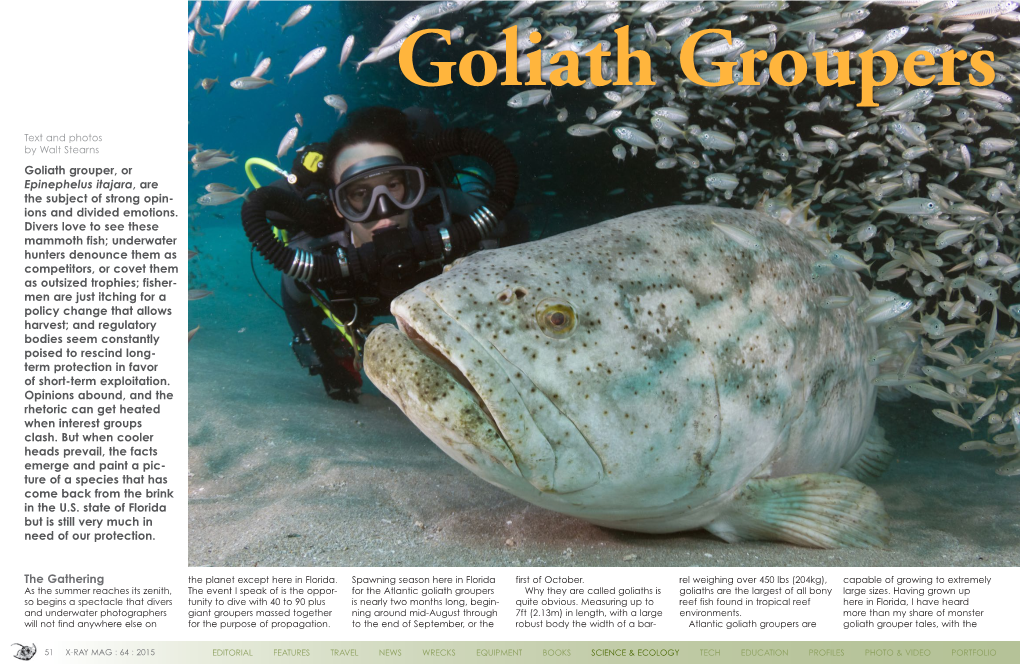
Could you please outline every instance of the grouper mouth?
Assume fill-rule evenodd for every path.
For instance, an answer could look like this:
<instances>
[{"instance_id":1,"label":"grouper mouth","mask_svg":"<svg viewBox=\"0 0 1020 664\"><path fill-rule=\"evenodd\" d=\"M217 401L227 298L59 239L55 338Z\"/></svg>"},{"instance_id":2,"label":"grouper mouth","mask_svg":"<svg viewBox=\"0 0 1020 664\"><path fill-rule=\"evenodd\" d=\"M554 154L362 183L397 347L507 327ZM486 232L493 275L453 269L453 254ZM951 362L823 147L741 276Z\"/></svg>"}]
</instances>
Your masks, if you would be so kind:
<instances>
[{"instance_id":1,"label":"grouper mouth","mask_svg":"<svg viewBox=\"0 0 1020 664\"><path fill-rule=\"evenodd\" d=\"M391 310L399 326L383 325L373 330L365 345L365 369L372 382L424 433L448 455L489 481L499 483L506 474L531 481L533 462L552 455L546 442L545 451L526 453L540 441L521 442L521 433L534 433L525 420L530 419L517 393L484 341L477 340L428 295L413 289L393 301Z\"/></svg>"},{"instance_id":2,"label":"grouper mouth","mask_svg":"<svg viewBox=\"0 0 1020 664\"><path fill-rule=\"evenodd\" d=\"M391 308L399 329L386 325L374 330L365 345L365 369L372 381L441 449L478 475L505 488L518 482L519 495L532 491L562 494L578 491L599 482L603 474L602 463L578 429L529 377L528 367L518 367L485 337L472 334L470 325L450 313L423 287L410 290L393 301Z\"/></svg>"},{"instance_id":3,"label":"grouper mouth","mask_svg":"<svg viewBox=\"0 0 1020 664\"><path fill-rule=\"evenodd\" d=\"M404 316L395 316L399 328L421 353L429 358L443 369L471 395L481 410L488 419L492 427L498 432L505 441L506 437L482 396L474 387L469 379L457 366L452 360L424 337L414 327Z\"/></svg>"}]
</instances>

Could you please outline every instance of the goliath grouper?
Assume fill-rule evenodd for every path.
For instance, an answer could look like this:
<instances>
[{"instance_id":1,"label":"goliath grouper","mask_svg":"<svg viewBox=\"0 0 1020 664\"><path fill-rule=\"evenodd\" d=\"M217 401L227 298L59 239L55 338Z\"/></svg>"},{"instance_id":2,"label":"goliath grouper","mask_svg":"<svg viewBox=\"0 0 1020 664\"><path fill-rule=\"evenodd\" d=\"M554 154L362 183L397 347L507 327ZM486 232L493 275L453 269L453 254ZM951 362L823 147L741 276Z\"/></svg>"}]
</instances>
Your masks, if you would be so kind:
<instances>
[{"instance_id":1,"label":"goliath grouper","mask_svg":"<svg viewBox=\"0 0 1020 664\"><path fill-rule=\"evenodd\" d=\"M876 369L866 361L877 349L876 331L862 320L869 295L854 272L842 270L812 281L811 265L825 258L823 242L758 212L697 206L678 206L645 211L525 245L478 253L397 298L391 307L400 329L385 324L370 335L364 353L369 378L444 452L482 478L534 504L611 528L656 533L704 528L729 542L769 538L814 547L880 546L888 541L887 517L879 496L859 480L882 472L892 454L873 418ZM822 302L849 297L849 306L825 309Z\"/></svg>"}]
</instances>

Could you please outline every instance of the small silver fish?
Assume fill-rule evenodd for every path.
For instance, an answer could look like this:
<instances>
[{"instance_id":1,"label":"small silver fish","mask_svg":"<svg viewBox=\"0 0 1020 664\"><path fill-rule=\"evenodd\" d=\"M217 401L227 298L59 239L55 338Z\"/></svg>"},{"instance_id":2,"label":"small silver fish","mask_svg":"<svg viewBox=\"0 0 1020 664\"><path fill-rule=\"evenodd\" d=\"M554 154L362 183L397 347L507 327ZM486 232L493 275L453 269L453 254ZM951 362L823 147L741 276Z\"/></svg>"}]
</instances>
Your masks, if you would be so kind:
<instances>
[{"instance_id":1,"label":"small silver fish","mask_svg":"<svg viewBox=\"0 0 1020 664\"><path fill-rule=\"evenodd\" d=\"M201 56L205 56L205 52L199 49L194 46L194 42L196 35L195 31L189 31L188 36L188 52L197 55Z\"/></svg>"},{"instance_id":2,"label":"small silver fish","mask_svg":"<svg viewBox=\"0 0 1020 664\"><path fill-rule=\"evenodd\" d=\"M632 106L642 99L645 95L645 90L636 90L634 91L622 96L612 109L619 110L628 108Z\"/></svg>"},{"instance_id":3,"label":"small silver fish","mask_svg":"<svg viewBox=\"0 0 1020 664\"><path fill-rule=\"evenodd\" d=\"M899 299L887 302L874 307L865 314L864 322L873 325L877 325L897 317L908 311L913 305L913 301L905 298Z\"/></svg>"},{"instance_id":4,"label":"small silver fish","mask_svg":"<svg viewBox=\"0 0 1020 664\"><path fill-rule=\"evenodd\" d=\"M213 157L197 162L193 162L193 169L195 173L220 167L229 163L236 163L237 159L236 157Z\"/></svg>"},{"instance_id":5,"label":"small silver fish","mask_svg":"<svg viewBox=\"0 0 1020 664\"><path fill-rule=\"evenodd\" d=\"M952 403L959 403L959 400L953 396L927 383L914 383L904 387L908 391L917 396L931 400Z\"/></svg>"},{"instance_id":6,"label":"small silver fish","mask_svg":"<svg viewBox=\"0 0 1020 664\"><path fill-rule=\"evenodd\" d=\"M288 18L284 25L281 26L281 33L287 28L296 24L305 18L310 12L313 6L309 4L298 7Z\"/></svg>"},{"instance_id":7,"label":"small silver fish","mask_svg":"<svg viewBox=\"0 0 1020 664\"><path fill-rule=\"evenodd\" d=\"M577 26L557 25L547 31L547 37L560 42L572 40L577 34Z\"/></svg>"},{"instance_id":8,"label":"small silver fish","mask_svg":"<svg viewBox=\"0 0 1020 664\"><path fill-rule=\"evenodd\" d=\"M610 109L592 120L592 124L596 126L601 126L614 121L620 117L624 112L620 110Z\"/></svg>"},{"instance_id":9,"label":"small silver fish","mask_svg":"<svg viewBox=\"0 0 1020 664\"><path fill-rule=\"evenodd\" d=\"M881 348L873 355L868 360L868 366L876 366L881 364L896 354L892 349L886 348Z\"/></svg>"},{"instance_id":10,"label":"small silver fish","mask_svg":"<svg viewBox=\"0 0 1020 664\"><path fill-rule=\"evenodd\" d=\"M712 225L718 229L741 246L752 251L756 251L760 250L760 241L748 232L744 230L725 223L713 222Z\"/></svg>"},{"instance_id":11,"label":"small silver fish","mask_svg":"<svg viewBox=\"0 0 1020 664\"><path fill-rule=\"evenodd\" d=\"M190 161L193 163L197 163L217 157L230 157L234 154L218 149L209 149L205 150L199 150L191 157Z\"/></svg>"},{"instance_id":12,"label":"small silver fish","mask_svg":"<svg viewBox=\"0 0 1020 664\"><path fill-rule=\"evenodd\" d=\"M977 297L981 299L994 302L999 299L998 291L993 287L987 283L978 279L966 275L965 280L967 288Z\"/></svg>"},{"instance_id":13,"label":"small silver fish","mask_svg":"<svg viewBox=\"0 0 1020 664\"><path fill-rule=\"evenodd\" d=\"M204 206L215 206L224 205L240 199L247 199L248 189L241 194L225 191L211 192L204 195L197 199L198 204Z\"/></svg>"},{"instance_id":14,"label":"small silver fish","mask_svg":"<svg viewBox=\"0 0 1020 664\"><path fill-rule=\"evenodd\" d=\"M935 245L936 249L941 250L958 243L970 235L971 235L971 231L962 229L950 229L942 232L938 237Z\"/></svg>"},{"instance_id":15,"label":"small silver fish","mask_svg":"<svg viewBox=\"0 0 1020 664\"><path fill-rule=\"evenodd\" d=\"M670 107L662 107L652 110L652 116L661 117L673 123L686 124L689 118L688 113L681 109Z\"/></svg>"},{"instance_id":16,"label":"small silver fish","mask_svg":"<svg viewBox=\"0 0 1020 664\"><path fill-rule=\"evenodd\" d=\"M295 76L307 70L320 61L327 51L327 47L317 47L301 58L291 73L287 75L289 81Z\"/></svg>"},{"instance_id":17,"label":"small silver fish","mask_svg":"<svg viewBox=\"0 0 1020 664\"><path fill-rule=\"evenodd\" d=\"M348 104L342 96L334 94L324 96L324 100L327 105L336 110L338 114L337 118L339 119L348 109Z\"/></svg>"},{"instance_id":18,"label":"small silver fish","mask_svg":"<svg viewBox=\"0 0 1020 664\"><path fill-rule=\"evenodd\" d=\"M588 124L577 124L570 126L567 130L568 134L578 137L584 137L593 136L599 133L608 133L608 129Z\"/></svg>"},{"instance_id":19,"label":"small silver fish","mask_svg":"<svg viewBox=\"0 0 1020 664\"><path fill-rule=\"evenodd\" d=\"M838 37L827 44L827 48L836 48L849 45L863 39L867 33L861 29L853 29L840 32Z\"/></svg>"},{"instance_id":20,"label":"small silver fish","mask_svg":"<svg viewBox=\"0 0 1020 664\"><path fill-rule=\"evenodd\" d=\"M838 268L832 263L826 260L822 261L819 261L812 264L811 275L812 279L816 281L821 278L835 273Z\"/></svg>"},{"instance_id":21,"label":"small silver fish","mask_svg":"<svg viewBox=\"0 0 1020 664\"><path fill-rule=\"evenodd\" d=\"M342 48L340 61L337 68L342 68L344 64L348 59L353 49L355 42L355 36L352 34L347 37Z\"/></svg>"},{"instance_id":22,"label":"small silver fish","mask_svg":"<svg viewBox=\"0 0 1020 664\"><path fill-rule=\"evenodd\" d=\"M267 85L275 85L272 79L267 80L265 79L253 77L242 77L232 80L229 87L239 90L253 90L258 89Z\"/></svg>"},{"instance_id":23,"label":"small silver fish","mask_svg":"<svg viewBox=\"0 0 1020 664\"><path fill-rule=\"evenodd\" d=\"M511 108L524 108L541 103L546 106L551 99L551 90L529 90L516 94L508 100L507 106Z\"/></svg>"},{"instance_id":24,"label":"small silver fish","mask_svg":"<svg viewBox=\"0 0 1020 664\"><path fill-rule=\"evenodd\" d=\"M708 187L714 189L719 189L727 191L731 191L739 186L739 179L734 175L727 173L713 173L705 177L705 182Z\"/></svg>"},{"instance_id":25,"label":"small silver fish","mask_svg":"<svg viewBox=\"0 0 1020 664\"><path fill-rule=\"evenodd\" d=\"M653 115L650 121L651 126L660 134L671 137L679 137L685 135L685 131L666 117Z\"/></svg>"},{"instance_id":26,"label":"small silver fish","mask_svg":"<svg viewBox=\"0 0 1020 664\"><path fill-rule=\"evenodd\" d=\"M219 33L222 41L224 35L224 30L235 18L242 7L246 4L245 0L231 0L229 4L222 24L213 26Z\"/></svg>"},{"instance_id":27,"label":"small silver fish","mask_svg":"<svg viewBox=\"0 0 1020 664\"><path fill-rule=\"evenodd\" d=\"M584 34L600 33L620 19L620 13L614 12L605 15L597 19L587 26L581 33Z\"/></svg>"},{"instance_id":28,"label":"small silver fish","mask_svg":"<svg viewBox=\"0 0 1020 664\"><path fill-rule=\"evenodd\" d=\"M919 88L904 94L884 107L881 111L881 115L889 115L914 110L926 106L932 102L934 98L934 92L928 88Z\"/></svg>"},{"instance_id":29,"label":"small silver fish","mask_svg":"<svg viewBox=\"0 0 1020 664\"><path fill-rule=\"evenodd\" d=\"M263 75L267 72L271 65L271 58L263 58L258 64L255 68L250 75L253 78L263 78Z\"/></svg>"},{"instance_id":30,"label":"small silver fish","mask_svg":"<svg viewBox=\"0 0 1020 664\"><path fill-rule=\"evenodd\" d=\"M879 209L883 212L891 212L899 214L921 216L929 216L937 214L941 212L941 208L934 200L927 198L909 198L896 201Z\"/></svg>"},{"instance_id":31,"label":"small silver fish","mask_svg":"<svg viewBox=\"0 0 1020 664\"><path fill-rule=\"evenodd\" d=\"M863 20L870 15L870 10L858 8L847 11L836 11L821 12L803 19L797 20L780 27L786 32L803 33L815 33L839 27L846 27Z\"/></svg>"},{"instance_id":32,"label":"small silver fish","mask_svg":"<svg viewBox=\"0 0 1020 664\"><path fill-rule=\"evenodd\" d=\"M287 131L279 145L277 156L278 161L292 148L297 137L299 129L296 126Z\"/></svg>"},{"instance_id":33,"label":"small silver fish","mask_svg":"<svg viewBox=\"0 0 1020 664\"><path fill-rule=\"evenodd\" d=\"M412 12L397 21L378 46L379 50L404 39L414 31L422 20L421 14L417 12Z\"/></svg>"},{"instance_id":34,"label":"small silver fish","mask_svg":"<svg viewBox=\"0 0 1020 664\"><path fill-rule=\"evenodd\" d=\"M531 27L518 33L518 38L516 44L517 52L523 52L534 47L535 43L531 41L530 35L540 32L537 28ZM496 52L505 52L507 49L507 38L504 39L490 46L483 45L484 50Z\"/></svg>"},{"instance_id":35,"label":"small silver fish","mask_svg":"<svg viewBox=\"0 0 1020 664\"><path fill-rule=\"evenodd\" d=\"M723 56L732 52L742 50L746 44L745 41L739 38L732 38L730 42L724 39L708 43L694 51L694 57L702 57L707 58Z\"/></svg>"},{"instance_id":36,"label":"small silver fish","mask_svg":"<svg viewBox=\"0 0 1020 664\"><path fill-rule=\"evenodd\" d=\"M1018 7L1018 3L1011 1L979 0L972 3L947 9L933 14L933 23L937 28L941 21L948 19L962 21L990 18L1011 12Z\"/></svg>"},{"instance_id":37,"label":"small silver fish","mask_svg":"<svg viewBox=\"0 0 1020 664\"><path fill-rule=\"evenodd\" d=\"M841 249L836 249L828 255L828 259L832 264L841 269L849 271L857 271L868 270L871 268L862 261L859 257L852 253Z\"/></svg>"},{"instance_id":38,"label":"small silver fish","mask_svg":"<svg viewBox=\"0 0 1020 664\"><path fill-rule=\"evenodd\" d=\"M709 130L702 132L697 136L703 147L714 150L725 151L732 151L736 146L736 142L730 137L720 132Z\"/></svg>"},{"instance_id":39,"label":"small silver fish","mask_svg":"<svg viewBox=\"0 0 1020 664\"><path fill-rule=\"evenodd\" d=\"M619 139L629 144L639 148L655 150L657 145L656 141L642 131L629 127L617 127L612 131Z\"/></svg>"},{"instance_id":40,"label":"small silver fish","mask_svg":"<svg viewBox=\"0 0 1020 664\"><path fill-rule=\"evenodd\" d=\"M897 42L905 36L909 30L909 26L902 26L897 28L891 29L877 36L873 42L868 45L868 49L876 53Z\"/></svg>"},{"instance_id":41,"label":"small silver fish","mask_svg":"<svg viewBox=\"0 0 1020 664\"><path fill-rule=\"evenodd\" d=\"M945 329L944 324L935 316L925 316L921 321L922 328L930 337L937 338L943 336Z\"/></svg>"},{"instance_id":42,"label":"small silver fish","mask_svg":"<svg viewBox=\"0 0 1020 664\"><path fill-rule=\"evenodd\" d=\"M903 387L913 384L921 383L925 380L923 376L915 374L908 373L901 375L895 372L881 374L872 380L872 384L882 387Z\"/></svg>"},{"instance_id":43,"label":"small silver fish","mask_svg":"<svg viewBox=\"0 0 1020 664\"><path fill-rule=\"evenodd\" d=\"M854 299L853 296L830 296L823 299L821 304L822 308L831 310L832 309L837 309L846 307L852 304Z\"/></svg>"},{"instance_id":44,"label":"small silver fish","mask_svg":"<svg viewBox=\"0 0 1020 664\"><path fill-rule=\"evenodd\" d=\"M996 469L996 474L1003 476L1013 476L1020 475L1020 457L1018 457Z\"/></svg>"},{"instance_id":45,"label":"small silver fish","mask_svg":"<svg viewBox=\"0 0 1020 664\"><path fill-rule=\"evenodd\" d=\"M514 6L505 16L505 18L512 18L528 9L538 1L536 0L521 0L514 5Z\"/></svg>"},{"instance_id":46,"label":"small silver fish","mask_svg":"<svg viewBox=\"0 0 1020 664\"><path fill-rule=\"evenodd\" d=\"M953 425L967 430L973 432L972 427L960 416L952 412L940 409L933 409L932 412L937 418ZM906 386L907 391L914 391L910 389L917 386Z\"/></svg>"}]
</instances>

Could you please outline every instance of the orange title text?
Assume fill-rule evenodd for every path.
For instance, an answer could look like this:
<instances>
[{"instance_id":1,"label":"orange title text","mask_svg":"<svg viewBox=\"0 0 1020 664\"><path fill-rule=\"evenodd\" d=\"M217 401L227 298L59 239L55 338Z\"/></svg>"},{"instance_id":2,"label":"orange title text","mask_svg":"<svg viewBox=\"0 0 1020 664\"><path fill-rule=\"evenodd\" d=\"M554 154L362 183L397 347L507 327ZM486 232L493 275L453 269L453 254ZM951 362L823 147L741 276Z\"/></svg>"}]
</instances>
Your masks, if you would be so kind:
<instances>
[{"instance_id":1,"label":"orange title text","mask_svg":"<svg viewBox=\"0 0 1020 664\"><path fill-rule=\"evenodd\" d=\"M414 84L426 87L438 87L453 84L453 67L458 66L459 77L467 84L478 87L490 84L496 79L499 63L491 53L480 50L469 51L458 63L447 61L429 63L440 72L436 82L423 80L414 67L413 50L418 40L428 34L437 34L451 45L450 31L441 29L424 29L409 35L399 50L399 66L405 77ZM629 48L629 25L614 31L617 36L616 77L613 81L603 77L603 59L612 55L597 43L582 55L589 59L591 81L596 86L653 86L651 59L647 52ZM768 60L768 53L763 50L749 50L740 54L739 62L712 62L720 71L719 82L706 81L697 71L694 54L700 39L708 34L719 34L732 45L731 31L718 29L706 29L693 34L683 44L678 59L683 73L692 83L708 87L718 87L735 84L734 71L739 65L741 74L740 86L758 86L755 75L756 63ZM878 107L873 98L873 89L892 83L899 71L899 60L890 51L868 51L859 54L861 62L861 98L858 107ZM995 74L989 63L994 60L992 51L967 52L950 50L940 55L942 76L938 86L957 86L955 64L970 59L970 65L982 78L968 74L968 82L974 86L987 86L993 82ZM505 77L500 86L547 86L542 76L541 49L523 55L529 60L527 81L521 83L518 70L517 25L506 29ZM771 80L784 87L796 86L806 78L809 65L805 55L789 49L773 55L768 65ZM817 81L824 87L855 85L857 81L851 78L851 54L847 51L836 52L836 78L829 77L829 51L819 51L810 54L814 61ZM580 78L580 54L564 49L552 55L549 64L564 63L548 75L552 86L582 86L585 81ZM916 71L918 66L929 67L936 64L936 55L920 49L905 57L903 73L908 82L921 88L935 82L935 75L923 76ZM483 63L484 73L480 80L475 78L471 67L476 57ZM875 79L874 60L882 60L885 66L884 77ZM787 60L793 65L793 73L789 81L784 78L784 64ZM536 45L542 37L536 31L528 37ZM631 80L631 69L636 63L638 72L636 81Z\"/></svg>"}]
</instances>

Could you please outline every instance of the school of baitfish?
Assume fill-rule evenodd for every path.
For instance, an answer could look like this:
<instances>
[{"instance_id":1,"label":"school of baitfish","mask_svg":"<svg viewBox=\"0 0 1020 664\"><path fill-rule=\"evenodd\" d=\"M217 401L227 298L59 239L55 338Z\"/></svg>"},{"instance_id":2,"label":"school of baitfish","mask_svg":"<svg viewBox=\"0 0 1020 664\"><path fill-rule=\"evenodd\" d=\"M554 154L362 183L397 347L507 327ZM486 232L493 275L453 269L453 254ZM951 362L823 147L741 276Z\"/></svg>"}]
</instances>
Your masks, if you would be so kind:
<instances>
[{"instance_id":1,"label":"school of baitfish","mask_svg":"<svg viewBox=\"0 0 1020 664\"><path fill-rule=\"evenodd\" d=\"M875 0L871 2L748 0L698 2L590 0L501 3L449 0L420 5L395 22L381 43L358 55L353 34L344 41L341 64L355 51L359 69L395 55L409 34L427 27L450 30L452 39L497 53L507 50L504 29L517 24L520 72L527 75L528 52L541 48L542 79L548 81L565 63L550 64L553 55L566 49L578 54L587 108L558 108L555 87L523 87L508 97L506 114L518 125L531 121L563 122L563 138L546 137L551 155L554 140L604 142L607 160L652 159L657 168L675 172L679 201L726 206L789 206L787 213L811 216L816 242L828 258L811 266L813 278L823 280L839 271L856 271L871 290L868 305L856 311L867 323L884 328L882 338L894 340L868 360L881 368L875 383L889 399L908 393L935 402L934 417L975 434L961 450L981 450L999 459L998 475L1020 476L1020 339L1017 324L1020 319L1020 182L1017 128L1020 123L1010 90L1020 87L1020 13L1014 0ZM878 108L858 108L860 87L822 87L812 66L803 82L786 88L769 79L768 60L786 49L802 53L850 51L850 78L860 80L860 52L888 50L901 65L895 78L873 92ZM738 66L733 85L701 87L684 78L677 58L687 37L709 28L730 30L732 43L715 34L700 40L694 62L705 81L720 80L714 61L738 62L743 51L765 51L769 56L756 67L758 86L741 86ZM617 29L629 24L630 47L650 54L653 86L594 86L585 53L600 45L613 54L603 60L602 77L615 79ZM956 63L956 84L940 85L944 71L937 56L948 51L993 51L991 85L974 86L968 75L982 78L966 60ZM204 47L193 43L205 23L222 33L242 8L259 4L234 0L217 26L194 4L189 17L189 52L201 56ZM936 64L916 67L917 75L935 77L928 87L912 86L901 71L907 56L920 49L934 54ZM449 46L425 38L415 47L415 60L436 60ZM230 84L237 90L263 87L268 61L250 76ZM328 51L320 46L299 60L290 79L315 65ZM211 162L191 160L196 171L226 164L231 155L215 152ZM738 229L719 229L752 251L758 242ZM822 304L827 308L856 307L853 298L834 296ZM310 13L307 6L294 11L282 27L291 27ZM884 79L883 62L876 59L875 80Z\"/></svg>"}]
</instances>

